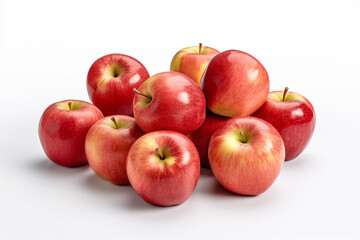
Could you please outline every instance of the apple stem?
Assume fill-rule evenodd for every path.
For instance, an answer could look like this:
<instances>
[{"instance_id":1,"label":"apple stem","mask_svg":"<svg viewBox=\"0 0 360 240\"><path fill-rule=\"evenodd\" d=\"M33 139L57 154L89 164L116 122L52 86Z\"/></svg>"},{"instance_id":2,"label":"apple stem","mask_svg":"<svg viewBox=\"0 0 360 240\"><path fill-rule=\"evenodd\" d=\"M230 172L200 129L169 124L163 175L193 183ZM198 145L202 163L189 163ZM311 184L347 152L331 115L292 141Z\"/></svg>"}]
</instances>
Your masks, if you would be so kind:
<instances>
[{"instance_id":1,"label":"apple stem","mask_svg":"<svg viewBox=\"0 0 360 240\"><path fill-rule=\"evenodd\" d=\"M285 87L283 94L282 102L283 101L285 101L285 98L287 93L289 89L288 87Z\"/></svg>"},{"instance_id":2,"label":"apple stem","mask_svg":"<svg viewBox=\"0 0 360 240\"><path fill-rule=\"evenodd\" d=\"M242 141L240 142L245 143L247 142L245 136L241 131L240 133L239 133L242 138Z\"/></svg>"},{"instance_id":3,"label":"apple stem","mask_svg":"<svg viewBox=\"0 0 360 240\"><path fill-rule=\"evenodd\" d=\"M199 54L201 54L202 43L199 43Z\"/></svg>"},{"instance_id":4,"label":"apple stem","mask_svg":"<svg viewBox=\"0 0 360 240\"><path fill-rule=\"evenodd\" d=\"M149 99L152 100L152 97L146 95L140 92L135 88L133 88L133 92L134 92Z\"/></svg>"},{"instance_id":5,"label":"apple stem","mask_svg":"<svg viewBox=\"0 0 360 240\"><path fill-rule=\"evenodd\" d=\"M116 129L118 129L119 128L116 121L114 117L111 117L112 122L115 124Z\"/></svg>"},{"instance_id":6,"label":"apple stem","mask_svg":"<svg viewBox=\"0 0 360 240\"><path fill-rule=\"evenodd\" d=\"M70 110L72 110L72 102L68 102L69 111Z\"/></svg>"},{"instance_id":7,"label":"apple stem","mask_svg":"<svg viewBox=\"0 0 360 240\"><path fill-rule=\"evenodd\" d=\"M163 154L159 148L155 148L156 155L157 153L162 161L163 160L165 159L165 158Z\"/></svg>"}]
</instances>

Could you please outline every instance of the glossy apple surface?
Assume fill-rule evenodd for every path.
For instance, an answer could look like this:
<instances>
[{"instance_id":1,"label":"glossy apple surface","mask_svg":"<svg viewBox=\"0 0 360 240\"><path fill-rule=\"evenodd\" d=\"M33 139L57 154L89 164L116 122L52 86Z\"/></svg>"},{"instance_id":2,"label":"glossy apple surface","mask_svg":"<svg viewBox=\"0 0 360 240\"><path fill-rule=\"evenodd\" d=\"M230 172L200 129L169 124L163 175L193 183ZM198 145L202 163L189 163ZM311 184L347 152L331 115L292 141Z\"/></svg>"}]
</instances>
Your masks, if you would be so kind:
<instances>
[{"instance_id":1,"label":"glossy apple surface","mask_svg":"<svg viewBox=\"0 0 360 240\"><path fill-rule=\"evenodd\" d=\"M149 74L144 65L134 58L123 54L109 54L98 59L93 63L89 70L87 78L87 86L88 94L92 102L102 111L105 116L118 114L123 115L132 115L132 103L134 95L132 89L140 86L145 80L149 78Z\"/></svg>"},{"instance_id":2,"label":"glossy apple surface","mask_svg":"<svg viewBox=\"0 0 360 240\"><path fill-rule=\"evenodd\" d=\"M244 52L236 50L228 50L217 55L212 59L204 73L201 86L205 94L208 108L214 113L220 115L229 117L242 116L249 116L259 108L265 101L269 92L269 78L267 72L261 63L252 56Z\"/></svg>"},{"instance_id":3,"label":"glossy apple surface","mask_svg":"<svg viewBox=\"0 0 360 240\"><path fill-rule=\"evenodd\" d=\"M187 200L193 192L198 182L200 171L200 160L196 148L191 141L185 135L172 131L156 131L144 135L134 142L127 156L127 172L131 185L140 196L148 203L161 206L168 206L181 204Z\"/></svg>"},{"instance_id":4,"label":"glossy apple surface","mask_svg":"<svg viewBox=\"0 0 360 240\"><path fill-rule=\"evenodd\" d=\"M270 123L278 130L282 137L285 145L286 155L285 160L290 160L296 158L306 147L309 143L315 129L316 117L314 109L311 103L306 98L299 94L294 92L287 92L283 100L284 91L274 91L269 94L267 100L261 108L252 115L264 119Z\"/></svg>"},{"instance_id":5,"label":"glossy apple surface","mask_svg":"<svg viewBox=\"0 0 360 240\"><path fill-rule=\"evenodd\" d=\"M130 184L126 173L126 157L131 146L143 133L138 126L137 126L133 117L122 115L113 115L101 119L92 126L88 132L85 141L85 151L89 164L96 174L101 177L116 185L123 185Z\"/></svg>"},{"instance_id":6,"label":"glossy apple surface","mask_svg":"<svg viewBox=\"0 0 360 240\"><path fill-rule=\"evenodd\" d=\"M180 72L188 76L198 85L200 85L201 79L205 69L210 61L215 55L219 53L216 49L209 47L203 46L201 44L198 46L187 47L180 50L175 54L173 58L170 66L170 70L173 71Z\"/></svg>"},{"instance_id":7,"label":"glossy apple surface","mask_svg":"<svg viewBox=\"0 0 360 240\"><path fill-rule=\"evenodd\" d=\"M163 72L153 76L144 82L137 90L142 94L136 94L134 98L134 117L139 127L145 132L149 132L159 130L172 130L187 134L199 128L206 116L206 109L205 96L199 87L188 77L182 73L174 72Z\"/></svg>"},{"instance_id":8,"label":"glossy apple surface","mask_svg":"<svg viewBox=\"0 0 360 240\"><path fill-rule=\"evenodd\" d=\"M94 123L103 117L103 115L97 107L87 102L78 100L67 100L54 103L47 108L41 117L38 130L41 143L44 150L49 159L58 164L69 167L75 167L87 163L87 160L85 154L85 138L88 131Z\"/></svg>"},{"instance_id":9,"label":"glossy apple surface","mask_svg":"<svg viewBox=\"0 0 360 240\"><path fill-rule=\"evenodd\" d=\"M285 158L285 150L283 141L280 134L272 125L265 121L254 117L237 117L227 121L225 126L219 128L213 135L209 144L209 160L212 171L220 184L226 189L237 194L248 195L257 195L262 193L268 189L273 183L279 174Z\"/></svg>"},{"instance_id":10,"label":"glossy apple surface","mask_svg":"<svg viewBox=\"0 0 360 240\"><path fill-rule=\"evenodd\" d=\"M209 162L208 159L208 147L210 139L213 133L220 127L224 125L229 118L217 115L212 113L211 111L207 110L206 113L206 117L202 125L196 130L187 135L192 141L196 147L198 151L201 163L201 167L206 168L210 168Z\"/></svg>"}]
</instances>

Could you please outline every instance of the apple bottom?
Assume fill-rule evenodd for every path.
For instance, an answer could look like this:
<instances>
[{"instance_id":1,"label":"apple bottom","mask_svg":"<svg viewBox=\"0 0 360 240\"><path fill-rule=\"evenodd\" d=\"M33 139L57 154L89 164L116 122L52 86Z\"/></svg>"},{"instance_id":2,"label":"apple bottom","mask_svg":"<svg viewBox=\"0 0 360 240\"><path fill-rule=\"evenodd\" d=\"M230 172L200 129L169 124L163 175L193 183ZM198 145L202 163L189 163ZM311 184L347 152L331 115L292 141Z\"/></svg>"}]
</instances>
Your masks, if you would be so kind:
<instances>
[{"instance_id":1,"label":"apple bottom","mask_svg":"<svg viewBox=\"0 0 360 240\"><path fill-rule=\"evenodd\" d=\"M193 182L198 180L194 177L187 177L182 175L181 179L173 180L165 179L154 180L147 184L142 184L141 187L137 188L137 192L142 199L151 204L159 206L171 206L178 205L186 201L190 196L193 192L197 184L188 186L185 182Z\"/></svg>"},{"instance_id":2,"label":"apple bottom","mask_svg":"<svg viewBox=\"0 0 360 240\"><path fill-rule=\"evenodd\" d=\"M126 168L129 180L132 186L139 195L148 203L161 206L169 206L181 204L187 200L193 192L197 184L200 173L200 160L196 148L191 141L185 135L172 131L156 131L144 135L137 140L135 142L130 149L127 157Z\"/></svg>"},{"instance_id":3,"label":"apple bottom","mask_svg":"<svg viewBox=\"0 0 360 240\"><path fill-rule=\"evenodd\" d=\"M53 162L57 164L65 167L74 168L82 166L88 163L85 153L83 144L69 144L70 145L65 144L61 144L61 148L69 149L65 151L48 150L47 146L44 145L45 152L48 158ZM81 140L78 140L82 143L86 140L84 135Z\"/></svg>"},{"instance_id":4,"label":"apple bottom","mask_svg":"<svg viewBox=\"0 0 360 240\"><path fill-rule=\"evenodd\" d=\"M302 124L304 125L294 126L291 128L286 128L282 129L281 134L284 140L286 154L285 155L285 161L289 161L294 159L296 158L302 153L309 143L312 136L314 127L313 126L309 127L307 126L311 124ZM301 133L302 134L297 134L297 133Z\"/></svg>"},{"instance_id":5,"label":"apple bottom","mask_svg":"<svg viewBox=\"0 0 360 240\"><path fill-rule=\"evenodd\" d=\"M261 194L267 190L273 183L278 175L281 169L272 170L268 169L244 169L238 170L235 174L233 168L235 169L239 166L231 166L227 169L222 169L223 174L215 173L217 181L227 190L234 193L241 195L253 196Z\"/></svg>"},{"instance_id":6,"label":"apple bottom","mask_svg":"<svg viewBox=\"0 0 360 240\"><path fill-rule=\"evenodd\" d=\"M99 141L94 140L89 138L86 142L85 147L88 160L90 166L97 175L106 180L116 185L125 185L129 184L127 176L125 167L126 161L127 151L131 146L123 146L121 142L117 138L117 142L106 143ZM112 138L114 138L115 140L116 136ZM110 137L107 138L110 139Z\"/></svg>"}]
</instances>

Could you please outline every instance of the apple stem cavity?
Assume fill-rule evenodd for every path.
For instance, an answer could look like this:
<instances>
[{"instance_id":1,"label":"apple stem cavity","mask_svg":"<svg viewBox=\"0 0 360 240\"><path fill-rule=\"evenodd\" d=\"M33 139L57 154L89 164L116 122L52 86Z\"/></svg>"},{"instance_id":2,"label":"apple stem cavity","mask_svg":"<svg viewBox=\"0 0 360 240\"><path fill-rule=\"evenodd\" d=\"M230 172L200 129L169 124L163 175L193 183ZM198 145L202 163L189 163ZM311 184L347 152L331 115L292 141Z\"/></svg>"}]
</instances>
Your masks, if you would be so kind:
<instances>
[{"instance_id":1,"label":"apple stem cavity","mask_svg":"<svg viewBox=\"0 0 360 240\"><path fill-rule=\"evenodd\" d=\"M68 102L68 106L70 111L72 110L72 102Z\"/></svg>"},{"instance_id":2,"label":"apple stem cavity","mask_svg":"<svg viewBox=\"0 0 360 240\"><path fill-rule=\"evenodd\" d=\"M151 97L140 92L135 88L133 88L133 92L134 92L149 99L152 100L152 97Z\"/></svg>"},{"instance_id":3,"label":"apple stem cavity","mask_svg":"<svg viewBox=\"0 0 360 240\"><path fill-rule=\"evenodd\" d=\"M199 54L201 54L202 43L199 43Z\"/></svg>"},{"instance_id":4,"label":"apple stem cavity","mask_svg":"<svg viewBox=\"0 0 360 240\"><path fill-rule=\"evenodd\" d=\"M119 128L116 121L114 117L111 117L112 122L115 124L116 129L118 129Z\"/></svg>"},{"instance_id":5,"label":"apple stem cavity","mask_svg":"<svg viewBox=\"0 0 360 240\"><path fill-rule=\"evenodd\" d=\"M165 159L165 158L163 154L159 148L155 148L156 155L157 153L158 155L162 161L163 160Z\"/></svg>"},{"instance_id":6,"label":"apple stem cavity","mask_svg":"<svg viewBox=\"0 0 360 240\"><path fill-rule=\"evenodd\" d=\"M289 89L288 87L285 87L283 94L282 102L283 101L284 103L286 96L286 95Z\"/></svg>"},{"instance_id":7,"label":"apple stem cavity","mask_svg":"<svg viewBox=\"0 0 360 240\"><path fill-rule=\"evenodd\" d=\"M245 136L242 132L239 133L241 137L241 140L239 140L243 143L247 143Z\"/></svg>"}]
</instances>

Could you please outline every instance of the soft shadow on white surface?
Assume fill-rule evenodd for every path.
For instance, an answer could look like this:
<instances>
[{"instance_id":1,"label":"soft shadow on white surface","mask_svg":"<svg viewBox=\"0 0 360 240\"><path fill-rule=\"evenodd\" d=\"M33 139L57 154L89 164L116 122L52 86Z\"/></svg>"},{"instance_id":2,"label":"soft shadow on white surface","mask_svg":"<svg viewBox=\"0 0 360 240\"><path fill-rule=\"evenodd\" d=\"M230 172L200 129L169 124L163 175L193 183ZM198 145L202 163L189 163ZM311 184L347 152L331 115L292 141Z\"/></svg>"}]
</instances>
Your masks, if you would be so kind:
<instances>
[{"instance_id":1,"label":"soft shadow on white surface","mask_svg":"<svg viewBox=\"0 0 360 240\"><path fill-rule=\"evenodd\" d=\"M118 186L111 183L99 177L95 173L91 172L91 173L87 174L83 180L83 181L79 183L83 187L90 191L91 191L95 194L100 195L104 198L113 202L113 208L125 208L132 211L156 210L159 208L144 201L135 191L130 185ZM114 199L118 199L118 201L111 201Z\"/></svg>"},{"instance_id":2,"label":"soft shadow on white surface","mask_svg":"<svg viewBox=\"0 0 360 240\"><path fill-rule=\"evenodd\" d=\"M45 157L44 158L36 159L29 161L28 169L44 179L44 184L46 184L46 178L51 175L52 178L65 179L69 180L70 179L74 180L78 179L73 186L79 188L94 195L96 200L97 199L106 203L110 203L113 209L119 208L117 209L125 208L129 210L139 211L150 210L155 210L159 208L144 201L134 190L131 185L119 186L113 184L98 176L92 171L91 167L87 164L72 168L65 167L54 163Z\"/></svg>"},{"instance_id":3,"label":"soft shadow on white surface","mask_svg":"<svg viewBox=\"0 0 360 240\"><path fill-rule=\"evenodd\" d=\"M29 169L29 170L33 171L37 173L47 174L51 174L57 176L64 176L68 177L72 175L77 175L82 172L84 172L88 170L89 166L88 164L84 164L73 168L64 167L53 162L47 158L45 157L33 159L28 161Z\"/></svg>"},{"instance_id":4,"label":"soft shadow on white surface","mask_svg":"<svg viewBox=\"0 0 360 240\"><path fill-rule=\"evenodd\" d=\"M315 167L318 162L319 159L318 158L317 160L315 155L308 154L305 152L301 154L296 158L292 160L286 161L285 161L283 165L282 170L288 171L301 172L306 171L307 168L309 170Z\"/></svg>"}]
</instances>

